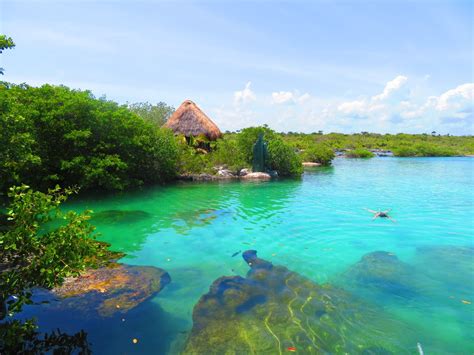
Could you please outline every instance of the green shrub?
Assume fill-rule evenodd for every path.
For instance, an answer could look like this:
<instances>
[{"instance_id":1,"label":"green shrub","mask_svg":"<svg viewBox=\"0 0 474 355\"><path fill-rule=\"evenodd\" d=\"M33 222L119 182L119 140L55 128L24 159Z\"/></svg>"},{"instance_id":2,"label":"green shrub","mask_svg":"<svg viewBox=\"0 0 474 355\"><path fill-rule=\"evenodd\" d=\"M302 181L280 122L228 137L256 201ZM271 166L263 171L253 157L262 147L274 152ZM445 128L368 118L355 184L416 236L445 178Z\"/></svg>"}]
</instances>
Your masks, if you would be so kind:
<instances>
[{"instance_id":1,"label":"green shrub","mask_svg":"<svg viewBox=\"0 0 474 355\"><path fill-rule=\"evenodd\" d=\"M321 144L311 146L310 148L304 150L301 155L303 161L308 162L313 162L318 163L324 165L330 165L335 156L334 152L331 148Z\"/></svg>"},{"instance_id":2,"label":"green shrub","mask_svg":"<svg viewBox=\"0 0 474 355\"><path fill-rule=\"evenodd\" d=\"M437 156L441 157L446 156L453 156L460 155L457 151L450 147L436 145L431 143L420 143L412 145L403 145L393 150L395 156L404 157L433 157Z\"/></svg>"},{"instance_id":3,"label":"green shrub","mask_svg":"<svg viewBox=\"0 0 474 355\"><path fill-rule=\"evenodd\" d=\"M362 148L357 148L359 149L356 149L346 152L346 157L351 158L370 158L374 157L374 154L371 152L367 150Z\"/></svg>"},{"instance_id":4,"label":"green shrub","mask_svg":"<svg viewBox=\"0 0 474 355\"><path fill-rule=\"evenodd\" d=\"M183 136L179 136L175 139L178 141L179 152L178 157L177 170L179 174L184 175L190 174L209 173L214 173L212 166L212 161L210 157L210 154L206 154L205 151L202 151L193 147L188 144Z\"/></svg>"},{"instance_id":5,"label":"green shrub","mask_svg":"<svg viewBox=\"0 0 474 355\"><path fill-rule=\"evenodd\" d=\"M270 165L271 169L277 171L280 176L295 176L303 174L303 168L301 158L297 155L292 147L284 143L284 142L281 138L275 137L268 142L268 150L270 158Z\"/></svg>"},{"instance_id":6,"label":"green shrub","mask_svg":"<svg viewBox=\"0 0 474 355\"><path fill-rule=\"evenodd\" d=\"M172 106L168 106L167 104L163 102L153 105L147 102L140 102L128 105L129 110L141 117L143 119L159 127L166 123L168 119L173 113L175 110Z\"/></svg>"},{"instance_id":7,"label":"green shrub","mask_svg":"<svg viewBox=\"0 0 474 355\"><path fill-rule=\"evenodd\" d=\"M230 135L226 135L222 138L217 140L212 146L213 149L211 154L211 158L214 166L224 165L228 167L227 168L236 173L242 169L251 166L245 161L243 151L240 149L236 138Z\"/></svg>"},{"instance_id":8,"label":"green shrub","mask_svg":"<svg viewBox=\"0 0 474 355\"><path fill-rule=\"evenodd\" d=\"M417 156L418 153L414 146L409 146L405 145L394 149L393 152L394 156L403 157L412 157Z\"/></svg>"}]
</instances>

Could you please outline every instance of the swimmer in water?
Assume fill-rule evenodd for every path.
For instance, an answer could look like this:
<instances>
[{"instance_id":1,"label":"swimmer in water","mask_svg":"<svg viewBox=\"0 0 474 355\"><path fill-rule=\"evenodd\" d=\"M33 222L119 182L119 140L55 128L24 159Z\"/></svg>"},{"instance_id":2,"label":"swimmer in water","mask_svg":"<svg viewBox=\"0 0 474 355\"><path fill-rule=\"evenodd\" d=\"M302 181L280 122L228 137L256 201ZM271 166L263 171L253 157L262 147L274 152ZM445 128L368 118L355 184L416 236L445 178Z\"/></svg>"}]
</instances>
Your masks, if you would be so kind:
<instances>
[{"instance_id":1,"label":"swimmer in water","mask_svg":"<svg viewBox=\"0 0 474 355\"><path fill-rule=\"evenodd\" d=\"M397 222L388 215L388 213L392 210L390 209L383 211L376 211L368 209L365 209L368 211L373 214L374 214L374 216L372 220L374 220L380 217L381 218L387 218L394 223Z\"/></svg>"}]
</instances>

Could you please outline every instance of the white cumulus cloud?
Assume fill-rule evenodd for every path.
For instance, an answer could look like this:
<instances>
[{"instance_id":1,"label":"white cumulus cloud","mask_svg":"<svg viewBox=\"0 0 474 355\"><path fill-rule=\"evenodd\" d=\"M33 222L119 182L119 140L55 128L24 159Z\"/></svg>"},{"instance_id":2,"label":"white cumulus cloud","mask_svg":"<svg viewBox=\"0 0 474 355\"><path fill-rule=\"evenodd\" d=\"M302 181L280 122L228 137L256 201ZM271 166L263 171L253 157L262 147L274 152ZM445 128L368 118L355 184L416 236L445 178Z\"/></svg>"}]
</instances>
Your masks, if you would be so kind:
<instances>
[{"instance_id":1,"label":"white cumulus cloud","mask_svg":"<svg viewBox=\"0 0 474 355\"><path fill-rule=\"evenodd\" d=\"M338 105L337 110L341 113L347 115L367 116L373 113L385 111L394 106L400 104L400 95L394 95L395 92L402 88L408 79L406 76L400 75L395 78L387 82L382 93L373 96L369 98L365 98L358 100L344 102ZM406 101L402 101L406 104Z\"/></svg>"},{"instance_id":2,"label":"white cumulus cloud","mask_svg":"<svg viewBox=\"0 0 474 355\"><path fill-rule=\"evenodd\" d=\"M386 99L394 92L398 90L406 83L408 79L406 76L400 75L395 78L387 83L384 88L383 92L380 94L372 97L373 100L382 100Z\"/></svg>"},{"instance_id":3,"label":"white cumulus cloud","mask_svg":"<svg viewBox=\"0 0 474 355\"><path fill-rule=\"evenodd\" d=\"M365 101L366 100L356 100L354 101L347 102L341 103L338 107L338 111L339 111L345 114L358 113L362 113L366 111L367 105Z\"/></svg>"},{"instance_id":4,"label":"white cumulus cloud","mask_svg":"<svg viewBox=\"0 0 474 355\"><path fill-rule=\"evenodd\" d=\"M294 96L292 92L282 91L278 92L273 92L272 95L272 102L276 104L281 104L291 102L294 100Z\"/></svg>"},{"instance_id":5,"label":"white cumulus cloud","mask_svg":"<svg viewBox=\"0 0 474 355\"><path fill-rule=\"evenodd\" d=\"M415 77L409 81L406 76L399 75L379 89L369 94L348 99L333 97L319 97L297 91L272 91L262 94L265 98L252 105L235 105L227 104L214 112L223 129L237 129L266 123L276 131L300 131L311 132L321 130L328 132L357 132L364 131L396 133L400 132L417 133L436 131L441 133L464 134L471 132L474 126L474 83L467 83L437 91L427 85L425 79ZM250 89L250 82L243 90L235 93L234 98L236 102L255 101L255 95Z\"/></svg>"},{"instance_id":6,"label":"white cumulus cloud","mask_svg":"<svg viewBox=\"0 0 474 355\"><path fill-rule=\"evenodd\" d=\"M272 98L272 103L275 104L301 103L303 103L307 101L312 97L307 93L300 95L298 91L293 92L287 91L280 91L278 92L274 92L271 94Z\"/></svg>"},{"instance_id":7,"label":"white cumulus cloud","mask_svg":"<svg viewBox=\"0 0 474 355\"><path fill-rule=\"evenodd\" d=\"M245 103L244 104L249 102L256 101L256 97L255 93L251 90L251 83L250 81L246 84L244 89L240 91L236 91L234 94L234 103L238 104L243 103Z\"/></svg>"},{"instance_id":8,"label":"white cumulus cloud","mask_svg":"<svg viewBox=\"0 0 474 355\"><path fill-rule=\"evenodd\" d=\"M466 83L455 88L447 91L440 95L437 101L436 109L440 111L445 111L451 109L459 109L468 104L472 104L474 97L474 83Z\"/></svg>"}]
</instances>

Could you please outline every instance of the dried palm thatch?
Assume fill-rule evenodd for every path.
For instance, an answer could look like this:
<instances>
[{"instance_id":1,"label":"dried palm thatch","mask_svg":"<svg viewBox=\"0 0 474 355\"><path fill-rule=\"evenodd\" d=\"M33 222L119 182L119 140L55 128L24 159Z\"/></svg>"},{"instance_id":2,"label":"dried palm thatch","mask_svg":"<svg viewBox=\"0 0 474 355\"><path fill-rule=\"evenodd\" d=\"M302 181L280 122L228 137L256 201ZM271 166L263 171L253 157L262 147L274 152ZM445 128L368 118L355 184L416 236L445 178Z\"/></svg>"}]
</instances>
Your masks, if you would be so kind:
<instances>
[{"instance_id":1,"label":"dried palm thatch","mask_svg":"<svg viewBox=\"0 0 474 355\"><path fill-rule=\"evenodd\" d=\"M185 100L169 119L164 126L173 130L177 134L182 134L187 137L203 135L211 140L215 140L223 135L216 124L191 100Z\"/></svg>"}]
</instances>

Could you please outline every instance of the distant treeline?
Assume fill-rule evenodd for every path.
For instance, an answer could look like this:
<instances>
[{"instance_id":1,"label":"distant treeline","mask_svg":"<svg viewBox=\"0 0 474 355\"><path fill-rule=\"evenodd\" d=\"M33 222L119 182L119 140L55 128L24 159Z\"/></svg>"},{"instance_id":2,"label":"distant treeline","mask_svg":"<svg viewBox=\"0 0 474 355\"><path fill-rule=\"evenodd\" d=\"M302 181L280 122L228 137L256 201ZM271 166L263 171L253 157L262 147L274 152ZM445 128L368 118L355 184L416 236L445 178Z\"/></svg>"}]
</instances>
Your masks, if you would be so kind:
<instances>
[{"instance_id":1,"label":"distant treeline","mask_svg":"<svg viewBox=\"0 0 474 355\"><path fill-rule=\"evenodd\" d=\"M430 134L379 134L363 132L362 133L350 134L331 133L327 134L317 133L308 134L298 133L291 133L281 134L285 141L294 147L303 150L313 147L315 145L323 145L329 147L334 150L359 150L363 149L370 150L376 149L389 150L393 152L395 156L406 157L413 157L418 156L422 157L437 156L461 156L474 154L474 136L463 136L437 135L435 131Z\"/></svg>"}]
</instances>

